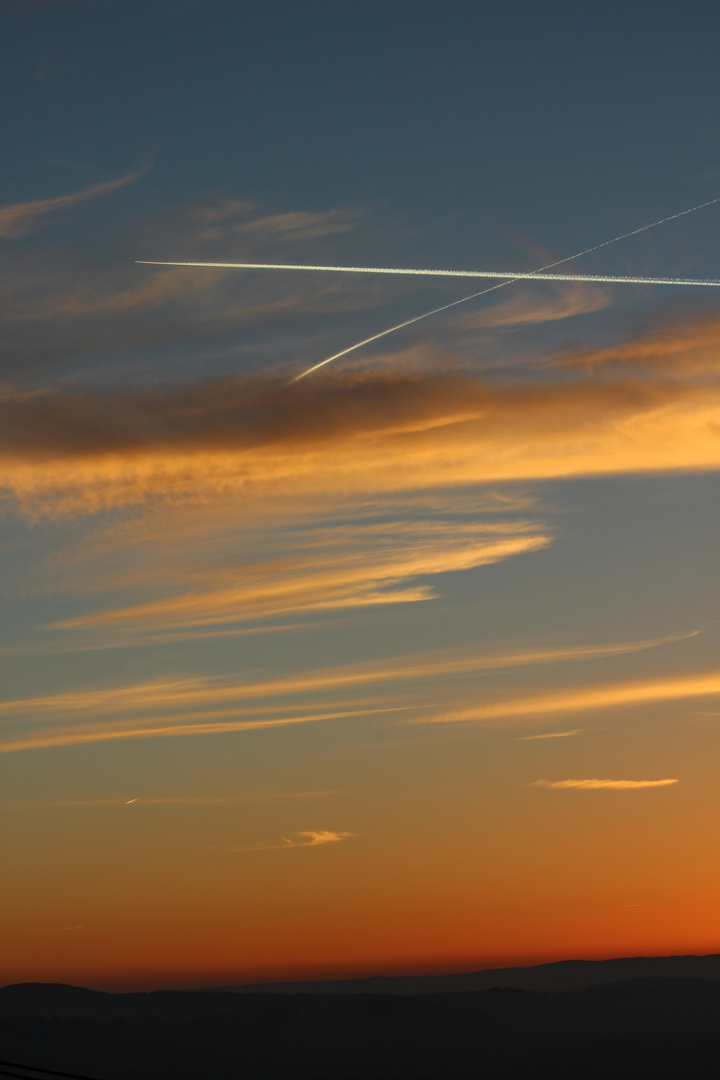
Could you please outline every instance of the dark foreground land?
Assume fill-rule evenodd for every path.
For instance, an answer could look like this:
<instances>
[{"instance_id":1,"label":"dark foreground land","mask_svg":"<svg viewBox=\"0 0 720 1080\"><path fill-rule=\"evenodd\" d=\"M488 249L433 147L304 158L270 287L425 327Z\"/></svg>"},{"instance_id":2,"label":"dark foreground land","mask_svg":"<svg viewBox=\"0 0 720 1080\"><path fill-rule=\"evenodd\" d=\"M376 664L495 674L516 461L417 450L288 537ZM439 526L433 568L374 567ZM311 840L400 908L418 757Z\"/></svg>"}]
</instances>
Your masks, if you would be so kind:
<instances>
[{"instance_id":1,"label":"dark foreground land","mask_svg":"<svg viewBox=\"0 0 720 1080\"><path fill-rule=\"evenodd\" d=\"M295 1080L357 1078L427 1078L562 1077L716 1077L720 1066L720 981L652 977L552 993L506 988L412 996L373 994L346 995L173 992L110 994L63 986L28 984L0 989L0 1070L18 1074L8 1063L21 1063L107 1080Z\"/></svg>"}]
</instances>

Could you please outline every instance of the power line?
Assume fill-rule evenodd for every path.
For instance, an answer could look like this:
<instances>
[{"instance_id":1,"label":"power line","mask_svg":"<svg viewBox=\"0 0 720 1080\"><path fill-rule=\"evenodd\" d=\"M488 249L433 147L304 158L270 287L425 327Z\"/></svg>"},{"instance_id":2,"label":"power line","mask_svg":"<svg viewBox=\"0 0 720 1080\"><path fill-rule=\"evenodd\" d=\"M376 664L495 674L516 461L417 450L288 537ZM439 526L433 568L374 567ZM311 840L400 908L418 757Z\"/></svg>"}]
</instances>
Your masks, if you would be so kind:
<instances>
[{"instance_id":1,"label":"power line","mask_svg":"<svg viewBox=\"0 0 720 1080\"><path fill-rule=\"evenodd\" d=\"M47 1069L35 1066L10 1061L0 1060L0 1076L14 1077L20 1080L32 1080L29 1076L24 1073L20 1074L6 1071L2 1066L6 1066L10 1068L25 1070L31 1073L40 1073L47 1076L62 1078L62 1080L97 1080L97 1078L93 1078L83 1074L77 1074Z\"/></svg>"}]
</instances>

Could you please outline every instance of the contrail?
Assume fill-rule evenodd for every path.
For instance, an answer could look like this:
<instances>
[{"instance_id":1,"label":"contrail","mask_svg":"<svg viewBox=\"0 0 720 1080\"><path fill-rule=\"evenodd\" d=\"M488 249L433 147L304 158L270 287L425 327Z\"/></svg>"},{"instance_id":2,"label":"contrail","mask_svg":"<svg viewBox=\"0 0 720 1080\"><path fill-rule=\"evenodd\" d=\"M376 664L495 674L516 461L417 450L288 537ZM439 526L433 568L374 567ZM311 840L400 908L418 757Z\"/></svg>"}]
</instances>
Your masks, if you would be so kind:
<instances>
[{"instance_id":1,"label":"contrail","mask_svg":"<svg viewBox=\"0 0 720 1080\"><path fill-rule=\"evenodd\" d=\"M490 287L464 297L405 321L359 342L310 367L291 381L296 382L329 363L363 346L423 319L451 308L467 301L486 295L511 283L516 279L510 278ZM720 202L720 196L709 201L626 233L539 268L532 276L564 264L580 257L594 252L619 241L713 204Z\"/></svg>"},{"instance_id":2,"label":"contrail","mask_svg":"<svg viewBox=\"0 0 720 1080\"><path fill-rule=\"evenodd\" d=\"M149 260L137 260L138 264L194 267L316 271L323 272L365 273L390 274L394 275L504 279L497 284L416 316L359 342L310 367L290 381L296 382L329 363L363 346L428 317L489 293L516 281L533 279L550 281L633 284L674 285L720 287L720 280L679 278L596 275L571 275L547 273L547 271L625 239L719 202L720 196L708 201L620 235L530 272L511 272L433 270L408 268L383 268L288 264L177 262Z\"/></svg>"},{"instance_id":3,"label":"contrail","mask_svg":"<svg viewBox=\"0 0 720 1080\"><path fill-rule=\"evenodd\" d=\"M291 381L297 381L321 367L363 346L420 320L491 292L510 284L515 279L509 279L490 287L420 315L383 331L349 347L311 367ZM614 243L718 202L720 202L720 196L709 201L626 233L591 247L573 255L546 265L540 268L537 273L551 269Z\"/></svg>"},{"instance_id":4,"label":"contrail","mask_svg":"<svg viewBox=\"0 0 720 1080\"><path fill-rule=\"evenodd\" d=\"M638 276L549 274L540 270L529 272L499 271L470 271L435 269L359 267L289 264L171 262L139 261L145 264L196 267L310 271L398 275L452 278L466 278L507 279L508 282L527 279L557 281L577 281L599 283L619 283L706 286L720 287L720 280Z\"/></svg>"}]
</instances>

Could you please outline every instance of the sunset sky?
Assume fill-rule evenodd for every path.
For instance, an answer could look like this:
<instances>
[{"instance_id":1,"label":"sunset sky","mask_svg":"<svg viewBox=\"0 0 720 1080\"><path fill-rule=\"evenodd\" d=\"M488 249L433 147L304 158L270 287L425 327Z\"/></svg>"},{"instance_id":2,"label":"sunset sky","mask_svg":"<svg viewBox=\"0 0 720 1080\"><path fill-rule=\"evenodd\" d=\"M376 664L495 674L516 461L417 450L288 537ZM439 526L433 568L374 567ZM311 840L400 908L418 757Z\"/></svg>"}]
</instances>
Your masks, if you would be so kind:
<instances>
[{"instance_id":1,"label":"sunset sky","mask_svg":"<svg viewBox=\"0 0 720 1080\"><path fill-rule=\"evenodd\" d=\"M720 289L587 282L515 281L358 348L295 383L296 375L360 341L494 284L475 280L141 265L138 260L309 264L530 272L720 197L720 8L703 2L236 0L15 0L1 9L3 91L0 232L4 302L0 397L2 611L0 753L4 946L0 982L60 981L108 989L231 984L261 980L464 970L574 958L720 952L720 384ZM568 262L565 273L720 279L720 201Z\"/></svg>"}]
</instances>

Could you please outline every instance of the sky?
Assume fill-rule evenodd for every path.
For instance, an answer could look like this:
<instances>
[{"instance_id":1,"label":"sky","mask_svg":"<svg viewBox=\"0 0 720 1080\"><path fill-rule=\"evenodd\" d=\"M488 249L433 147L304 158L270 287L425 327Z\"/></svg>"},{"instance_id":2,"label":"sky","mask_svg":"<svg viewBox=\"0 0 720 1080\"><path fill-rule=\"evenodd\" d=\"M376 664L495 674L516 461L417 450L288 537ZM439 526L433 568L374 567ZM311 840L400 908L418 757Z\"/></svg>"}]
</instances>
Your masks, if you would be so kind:
<instances>
[{"instance_id":1,"label":"sky","mask_svg":"<svg viewBox=\"0 0 720 1080\"><path fill-rule=\"evenodd\" d=\"M0 981L61 981L106 989L227 985L270 980L457 971L567 959L720 952L720 869L714 856L720 810L720 572L720 295L716 288L511 279L634 232L556 269L563 274L720 279L720 11L695 2L318 2L19 0L1 6L3 174L0 183L3 344L0 366L0 556L3 561L0 732L4 948ZM427 268L508 273L498 281L358 273L162 266L153 261ZM353 349L357 343L496 284L502 286Z\"/></svg>"}]
</instances>

